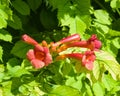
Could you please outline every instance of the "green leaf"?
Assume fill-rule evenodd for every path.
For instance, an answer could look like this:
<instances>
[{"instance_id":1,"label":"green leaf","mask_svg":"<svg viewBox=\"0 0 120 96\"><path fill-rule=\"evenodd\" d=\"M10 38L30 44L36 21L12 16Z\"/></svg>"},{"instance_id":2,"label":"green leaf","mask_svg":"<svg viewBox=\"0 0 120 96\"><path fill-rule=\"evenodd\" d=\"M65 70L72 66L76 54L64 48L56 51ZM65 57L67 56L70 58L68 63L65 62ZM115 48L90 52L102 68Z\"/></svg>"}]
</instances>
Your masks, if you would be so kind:
<instances>
[{"instance_id":1,"label":"green leaf","mask_svg":"<svg viewBox=\"0 0 120 96\"><path fill-rule=\"evenodd\" d=\"M119 36L120 38L120 31L109 29L109 33L106 35L110 35L111 37L114 36Z\"/></svg>"},{"instance_id":2,"label":"green leaf","mask_svg":"<svg viewBox=\"0 0 120 96\"><path fill-rule=\"evenodd\" d=\"M8 18L8 16L4 10L0 9L0 17L4 18L6 21Z\"/></svg>"},{"instance_id":3,"label":"green leaf","mask_svg":"<svg viewBox=\"0 0 120 96\"><path fill-rule=\"evenodd\" d=\"M13 7L21 14L24 15L29 15L30 13L30 9L27 3L21 0L16 0L12 2Z\"/></svg>"},{"instance_id":4,"label":"green leaf","mask_svg":"<svg viewBox=\"0 0 120 96\"><path fill-rule=\"evenodd\" d=\"M0 58L1 62L2 60L3 51L2 46L0 46Z\"/></svg>"},{"instance_id":5,"label":"green leaf","mask_svg":"<svg viewBox=\"0 0 120 96\"><path fill-rule=\"evenodd\" d=\"M93 91L95 95L96 96L105 96L105 91L101 83L99 82L97 82L93 84Z\"/></svg>"},{"instance_id":6,"label":"green leaf","mask_svg":"<svg viewBox=\"0 0 120 96\"><path fill-rule=\"evenodd\" d=\"M42 2L42 0L27 0L28 3L30 7L33 11L37 11L35 10L38 9L40 6Z\"/></svg>"},{"instance_id":7,"label":"green leaf","mask_svg":"<svg viewBox=\"0 0 120 96\"><path fill-rule=\"evenodd\" d=\"M93 93L91 87L86 83L85 82L85 86L87 90L86 89L87 95L85 96L89 95L87 96L93 96Z\"/></svg>"},{"instance_id":8,"label":"green leaf","mask_svg":"<svg viewBox=\"0 0 120 96\"><path fill-rule=\"evenodd\" d=\"M5 72L5 66L2 64L0 64L0 82L2 82L2 78L3 79L5 75L4 70Z\"/></svg>"},{"instance_id":9,"label":"green leaf","mask_svg":"<svg viewBox=\"0 0 120 96\"><path fill-rule=\"evenodd\" d=\"M4 18L0 16L0 29L5 28L7 27L7 23L5 19Z\"/></svg>"},{"instance_id":10,"label":"green leaf","mask_svg":"<svg viewBox=\"0 0 120 96\"><path fill-rule=\"evenodd\" d=\"M79 91L71 87L67 86L59 86L55 88L47 95L50 96L81 96Z\"/></svg>"},{"instance_id":11,"label":"green leaf","mask_svg":"<svg viewBox=\"0 0 120 96\"><path fill-rule=\"evenodd\" d=\"M20 19L17 15L13 14L13 20L12 21L8 21L8 25L13 28L16 29L22 29L22 23Z\"/></svg>"},{"instance_id":12,"label":"green leaf","mask_svg":"<svg viewBox=\"0 0 120 96\"><path fill-rule=\"evenodd\" d=\"M117 86L117 82L109 75L105 75L105 73L102 78L102 81L105 87L106 89L107 87L107 91L110 91Z\"/></svg>"},{"instance_id":13,"label":"green leaf","mask_svg":"<svg viewBox=\"0 0 120 96\"><path fill-rule=\"evenodd\" d=\"M120 79L120 66L116 60L112 55L107 52L103 51L99 51L101 52L95 52L97 57L97 60L99 60L99 62L101 65L102 63L106 71L107 70L115 80L118 79Z\"/></svg>"},{"instance_id":14,"label":"green leaf","mask_svg":"<svg viewBox=\"0 0 120 96\"><path fill-rule=\"evenodd\" d=\"M111 7L114 8L120 8L120 0L112 0L110 4Z\"/></svg>"},{"instance_id":15,"label":"green leaf","mask_svg":"<svg viewBox=\"0 0 120 96\"><path fill-rule=\"evenodd\" d=\"M13 67L17 65L19 65L20 60L19 62L19 60L15 58L12 58L8 60L7 65L7 69L9 70Z\"/></svg>"},{"instance_id":16,"label":"green leaf","mask_svg":"<svg viewBox=\"0 0 120 96\"><path fill-rule=\"evenodd\" d=\"M12 81L6 81L1 83L2 87L2 96L8 96L9 93L9 96L14 96L11 91L12 83Z\"/></svg>"},{"instance_id":17,"label":"green leaf","mask_svg":"<svg viewBox=\"0 0 120 96\"><path fill-rule=\"evenodd\" d=\"M57 27L58 21L56 15L56 11L52 11L49 9L43 8L40 13L40 19L41 23L45 29L53 29Z\"/></svg>"},{"instance_id":18,"label":"green leaf","mask_svg":"<svg viewBox=\"0 0 120 96\"><path fill-rule=\"evenodd\" d=\"M19 66L16 66L14 67L9 70L8 69L8 74L12 77L19 77L23 75L24 74L29 74L29 72L28 71L24 69Z\"/></svg>"},{"instance_id":19,"label":"green leaf","mask_svg":"<svg viewBox=\"0 0 120 96\"><path fill-rule=\"evenodd\" d=\"M22 60L24 61L21 63L21 67L28 69L32 69L32 67L30 62L27 58Z\"/></svg>"},{"instance_id":20,"label":"green leaf","mask_svg":"<svg viewBox=\"0 0 120 96\"><path fill-rule=\"evenodd\" d=\"M9 32L3 29L0 29L0 39L6 41L11 42L12 41L12 37L9 33Z\"/></svg>"},{"instance_id":21,"label":"green leaf","mask_svg":"<svg viewBox=\"0 0 120 96\"><path fill-rule=\"evenodd\" d=\"M71 34L76 33L80 33L82 36L85 30L89 25L91 20L90 21L90 17L89 14L90 16L89 10L90 4L90 0L75 0L70 2L69 0L55 1L57 0L49 0L50 3L53 7L53 9L56 9L57 7L58 11L58 15L57 15L59 22L60 20L61 26L68 26L70 28L70 32Z\"/></svg>"},{"instance_id":22,"label":"green leaf","mask_svg":"<svg viewBox=\"0 0 120 96\"><path fill-rule=\"evenodd\" d=\"M20 61L18 59L14 58L10 59L7 63L7 67L8 71L7 73L12 77L19 77L24 74L29 74L29 72L20 66L18 65Z\"/></svg>"},{"instance_id":23,"label":"green leaf","mask_svg":"<svg viewBox=\"0 0 120 96\"><path fill-rule=\"evenodd\" d=\"M102 24L105 24L110 25L111 23L109 15L105 10L95 10L94 14L96 18L96 21Z\"/></svg>"},{"instance_id":24,"label":"green leaf","mask_svg":"<svg viewBox=\"0 0 120 96\"><path fill-rule=\"evenodd\" d=\"M2 82L2 81L5 76L6 75L2 72L1 74L0 72L0 82ZM1 69L1 68L0 67L0 69Z\"/></svg>"},{"instance_id":25,"label":"green leaf","mask_svg":"<svg viewBox=\"0 0 120 96\"><path fill-rule=\"evenodd\" d=\"M100 76L100 67L99 62L95 61L94 63L93 72L92 70L93 76L94 76L96 80L98 80Z\"/></svg>"},{"instance_id":26,"label":"green leaf","mask_svg":"<svg viewBox=\"0 0 120 96\"><path fill-rule=\"evenodd\" d=\"M30 95L30 90L32 90L32 87L26 84L23 84L23 85L19 87L19 91L23 94L22 95L26 96Z\"/></svg>"},{"instance_id":27,"label":"green leaf","mask_svg":"<svg viewBox=\"0 0 120 96\"><path fill-rule=\"evenodd\" d=\"M61 23L63 23L60 25L65 26L69 26L70 27L70 31L68 31L72 34L77 33L81 33L79 34L83 35L83 33L85 30L87 26L86 25L77 15L75 18L73 18L68 15L64 15L64 18L61 19Z\"/></svg>"},{"instance_id":28,"label":"green leaf","mask_svg":"<svg viewBox=\"0 0 120 96\"><path fill-rule=\"evenodd\" d=\"M70 62L67 58L65 62L63 62L63 63L61 71L62 71L63 75L68 75L69 73L72 69L72 64L70 64Z\"/></svg>"},{"instance_id":29,"label":"green leaf","mask_svg":"<svg viewBox=\"0 0 120 96\"><path fill-rule=\"evenodd\" d=\"M83 84L82 80L85 76L85 74L83 72L81 75L76 77L77 78L73 77L68 77L67 81L66 79L66 84L64 85L70 86L79 90L80 91L83 85L82 82Z\"/></svg>"},{"instance_id":30,"label":"green leaf","mask_svg":"<svg viewBox=\"0 0 120 96\"><path fill-rule=\"evenodd\" d=\"M16 56L18 56L20 58L25 58L26 56L26 54L28 50L33 48L33 46L27 44L21 41L18 41L12 49L11 52L13 54Z\"/></svg>"},{"instance_id":31,"label":"green leaf","mask_svg":"<svg viewBox=\"0 0 120 96\"><path fill-rule=\"evenodd\" d=\"M113 45L117 48L120 49L120 38L116 38L112 40Z\"/></svg>"},{"instance_id":32,"label":"green leaf","mask_svg":"<svg viewBox=\"0 0 120 96\"><path fill-rule=\"evenodd\" d=\"M0 7L0 17L1 17L6 20L11 20L12 18L12 11L9 7L9 6L4 5L6 4L1 4Z\"/></svg>"}]
</instances>

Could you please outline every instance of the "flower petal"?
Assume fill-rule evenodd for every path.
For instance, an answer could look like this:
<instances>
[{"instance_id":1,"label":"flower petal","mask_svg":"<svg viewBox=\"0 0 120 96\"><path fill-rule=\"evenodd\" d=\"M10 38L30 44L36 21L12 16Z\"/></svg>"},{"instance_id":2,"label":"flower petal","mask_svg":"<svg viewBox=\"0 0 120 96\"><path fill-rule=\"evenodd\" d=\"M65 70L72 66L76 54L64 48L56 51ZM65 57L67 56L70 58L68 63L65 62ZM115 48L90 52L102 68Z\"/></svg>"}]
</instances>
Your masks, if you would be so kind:
<instances>
[{"instance_id":1,"label":"flower petal","mask_svg":"<svg viewBox=\"0 0 120 96\"><path fill-rule=\"evenodd\" d=\"M35 52L39 51L44 52L44 48L40 45L39 44L35 45L35 49L34 47Z\"/></svg>"},{"instance_id":2,"label":"flower petal","mask_svg":"<svg viewBox=\"0 0 120 96\"><path fill-rule=\"evenodd\" d=\"M93 68L93 62L88 62L90 63L86 63L85 66L88 70L92 70Z\"/></svg>"},{"instance_id":3,"label":"flower petal","mask_svg":"<svg viewBox=\"0 0 120 96\"><path fill-rule=\"evenodd\" d=\"M27 56L28 60L32 61L30 60L35 59L34 51L35 50L31 49L27 52Z\"/></svg>"},{"instance_id":4,"label":"flower petal","mask_svg":"<svg viewBox=\"0 0 120 96\"><path fill-rule=\"evenodd\" d=\"M95 49L100 49L102 45L101 41L97 40L94 41Z\"/></svg>"},{"instance_id":5,"label":"flower petal","mask_svg":"<svg viewBox=\"0 0 120 96\"><path fill-rule=\"evenodd\" d=\"M31 59L32 66L36 69L37 69L41 68L45 66L45 63L42 61L37 59L33 59L32 61Z\"/></svg>"},{"instance_id":6,"label":"flower petal","mask_svg":"<svg viewBox=\"0 0 120 96\"><path fill-rule=\"evenodd\" d=\"M80 35L78 34L74 34L72 35L67 37L62 39L63 40L58 41L62 43L61 44L73 41L78 40L80 40Z\"/></svg>"},{"instance_id":7,"label":"flower petal","mask_svg":"<svg viewBox=\"0 0 120 96\"><path fill-rule=\"evenodd\" d=\"M83 66L85 66L88 70L92 70L93 68L93 63L96 57L93 51L86 51L83 56L82 61Z\"/></svg>"},{"instance_id":8,"label":"flower petal","mask_svg":"<svg viewBox=\"0 0 120 96\"><path fill-rule=\"evenodd\" d=\"M49 49L46 47L44 47L44 51L46 55L44 61L46 66L48 66L51 62L52 64L52 57L50 53L49 54Z\"/></svg>"},{"instance_id":9,"label":"flower petal","mask_svg":"<svg viewBox=\"0 0 120 96\"><path fill-rule=\"evenodd\" d=\"M100 40L99 41L97 37L94 33L90 38L89 40L88 38L88 42L87 40L88 44L92 44L94 47L93 46L92 50L97 50L101 48L102 44Z\"/></svg>"}]
</instances>

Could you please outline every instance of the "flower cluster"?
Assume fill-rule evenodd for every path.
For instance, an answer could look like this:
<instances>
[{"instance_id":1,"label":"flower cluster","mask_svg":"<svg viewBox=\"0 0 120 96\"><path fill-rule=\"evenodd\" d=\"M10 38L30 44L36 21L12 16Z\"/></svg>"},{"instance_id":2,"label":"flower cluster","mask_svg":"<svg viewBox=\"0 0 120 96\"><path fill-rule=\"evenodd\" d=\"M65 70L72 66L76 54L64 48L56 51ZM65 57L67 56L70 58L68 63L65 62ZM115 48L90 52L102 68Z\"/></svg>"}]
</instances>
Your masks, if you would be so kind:
<instances>
[{"instance_id":1,"label":"flower cluster","mask_svg":"<svg viewBox=\"0 0 120 96\"><path fill-rule=\"evenodd\" d=\"M52 42L49 44L48 45L46 41L42 41L42 43L40 44L32 38L26 34L22 36L22 40L25 42L34 46L34 49L30 49L27 53L27 57L29 61L30 61L34 68L35 67L37 69L41 68L45 66L47 66L53 62L52 57L53 54L56 53L58 54L58 56L57 55L56 60L61 60L67 58L73 58L81 62L82 66L85 66L86 69L91 70L93 69L93 64L96 58L94 51L99 50L101 47L101 41L99 40L98 39L96 35L92 35L88 40L81 40L80 35L78 34L74 34L65 38L64 38L59 41L54 43L55 42ZM77 47L86 48L87 50L87 51L80 53L72 53L59 55L60 54L59 53L66 50L72 47Z\"/></svg>"}]
</instances>

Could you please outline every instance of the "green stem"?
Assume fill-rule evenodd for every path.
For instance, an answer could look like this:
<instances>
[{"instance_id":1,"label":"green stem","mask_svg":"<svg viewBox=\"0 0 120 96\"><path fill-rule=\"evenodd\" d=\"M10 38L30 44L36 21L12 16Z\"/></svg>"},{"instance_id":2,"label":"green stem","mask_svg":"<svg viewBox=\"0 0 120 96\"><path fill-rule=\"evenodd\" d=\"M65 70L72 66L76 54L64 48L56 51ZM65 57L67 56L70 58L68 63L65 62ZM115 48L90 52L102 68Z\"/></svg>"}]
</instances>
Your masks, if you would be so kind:
<instances>
[{"instance_id":1,"label":"green stem","mask_svg":"<svg viewBox=\"0 0 120 96\"><path fill-rule=\"evenodd\" d=\"M120 17L120 12L118 8L116 8L116 10Z\"/></svg>"}]
</instances>

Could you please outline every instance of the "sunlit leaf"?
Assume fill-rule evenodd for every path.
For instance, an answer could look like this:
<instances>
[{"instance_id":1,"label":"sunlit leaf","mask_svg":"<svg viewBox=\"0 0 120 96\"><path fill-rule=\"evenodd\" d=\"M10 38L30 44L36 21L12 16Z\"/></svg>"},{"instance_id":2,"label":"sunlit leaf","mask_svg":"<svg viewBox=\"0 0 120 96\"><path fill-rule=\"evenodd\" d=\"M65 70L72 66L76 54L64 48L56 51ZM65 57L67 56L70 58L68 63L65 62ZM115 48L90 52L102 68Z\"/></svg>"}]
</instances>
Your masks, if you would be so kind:
<instances>
[{"instance_id":1,"label":"sunlit leaf","mask_svg":"<svg viewBox=\"0 0 120 96\"><path fill-rule=\"evenodd\" d=\"M102 81L105 87L105 89L106 87L108 91L111 91L117 84L117 83L110 75L106 75L104 74L102 78Z\"/></svg>"},{"instance_id":2,"label":"sunlit leaf","mask_svg":"<svg viewBox=\"0 0 120 96\"><path fill-rule=\"evenodd\" d=\"M10 59L7 63L8 74L12 76L10 77L19 77L24 74L29 74L29 72L23 68L19 65L18 65L20 61L18 59L14 58Z\"/></svg>"},{"instance_id":3,"label":"sunlit leaf","mask_svg":"<svg viewBox=\"0 0 120 96\"><path fill-rule=\"evenodd\" d=\"M65 17L62 19L61 20L62 26L66 26L69 25L70 29L70 33L72 34L76 33L80 33L82 35L85 30L87 26L86 25L80 18L76 16L75 18L69 17L69 15L67 16L66 14Z\"/></svg>"},{"instance_id":4,"label":"sunlit leaf","mask_svg":"<svg viewBox=\"0 0 120 96\"><path fill-rule=\"evenodd\" d=\"M98 80L100 75L100 67L99 62L95 61L94 63L93 72L92 70L93 76L94 76L96 80Z\"/></svg>"},{"instance_id":5,"label":"sunlit leaf","mask_svg":"<svg viewBox=\"0 0 120 96\"><path fill-rule=\"evenodd\" d=\"M72 64L70 64L70 62L67 58L65 62L63 62L62 69L61 70L64 75L68 75L72 68Z\"/></svg>"},{"instance_id":6,"label":"sunlit leaf","mask_svg":"<svg viewBox=\"0 0 120 96\"><path fill-rule=\"evenodd\" d=\"M104 88L100 82L97 82L93 84L93 91L95 95L96 96L105 96L105 92Z\"/></svg>"},{"instance_id":7,"label":"sunlit leaf","mask_svg":"<svg viewBox=\"0 0 120 96\"><path fill-rule=\"evenodd\" d=\"M3 51L2 46L0 46L0 58L1 62L2 60Z\"/></svg>"},{"instance_id":8,"label":"sunlit leaf","mask_svg":"<svg viewBox=\"0 0 120 96\"><path fill-rule=\"evenodd\" d=\"M4 10L0 9L0 17L1 17L7 20L8 18L8 16Z\"/></svg>"},{"instance_id":9,"label":"sunlit leaf","mask_svg":"<svg viewBox=\"0 0 120 96\"><path fill-rule=\"evenodd\" d=\"M86 90L86 94L89 96L93 96L93 92L92 91L91 86L89 86L86 82L85 84Z\"/></svg>"},{"instance_id":10,"label":"sunlit leaf","mask_svg":"<svg viewBox=\"0 0 120 96\"><path fill-rule=\"evenodd\" d=\"M21 0L16 0L12 2L13 7L20 13L23 15L29 15L30 13L30 9L27 3Z\"/></svg>"},{"instance_id":11,"label":"sunlit leaf","mask_svg":"<svg viewBox=\"0 0 120 96\"><path fill-rule=\"evenodd\" d=\"M116 38L113 40L112 41L115 47L119 49L120 47L120 38Z\"/></svg>"},{"instance_id":12,"label":"sunlit leaf","mask_svg":"<svg viewBox=\"0 0 120 96\"><path fill-rule=\"evenodd\" d=\"M7 21L2 17L0 17L0 29L8 27L7 26Z\"/></svg>"},{"instance_id":13,"label":"sunlit leaf","mask_svg":"<svg viewBox=\"0 0 120 96\"><path fill-rule=\"evenodd\" d=\"M27 84L23 84L23 85L19 87L19 91L24 95L29 95L30 91L29 93L28 87L31 89Z\"/></svg>"},{"instance_id":14,"label":"sunlit leaf","mask_svg":"<svg viewBox=\"0 0 120 96\"><path fill-rule=\"evenodd\" d=\"M110 4L111 7L114 8L120 8L120 0L112 0Z\"/></svg>"},{"instance_id":15,"label":"sunlit leaf","mask_svg":"<svg viewBox=\"0 0 120 96\"><path fill-rule=\"evenodd\" d=\"M109 31L108 35L113 36L119 36L120 38L120 31L109 29Z\"/></svg>"},{"instance_id":16,"label":"sunlit leaf","mask_svg":"<svg viewBox=\"0 0 120 96\"><path fill-rule=\"evenodd\" d=\"M7 96L9 93L9 96L14 96L11 91L12 83L12 81L5 81L7 82L2 82L1 85L3 86L2 89L2 94L3 96Z\"/></svg>"},{"instance_id":17,"label":"sunlit leaf","mask_svg":"<svg viewBox=\"0 0 120 96\"><path fill-rule=\"evenodd\" d=\"M82 75L75 77L77 78L73 77L68 77L66 81L66 85L69 86L70 86L79 90L81 90L82 86L83 86L82 81L82 80L85 76L84 72L83 74L80 74Z\"/></svg>"},{"instance_id":18,"label":"sunlit leaf","mask_svg":"<svg viewBox=\"0 0 120 96\"><path fill-rule=\"evenodd\" d=\"M94 14L97 19L95 20L98 22L103 24L107 24L110 25L111 23L109 15L106 11L102 10L95 10Z\"/></svg>"},{"instance_id":19,"label":"sunlit leaf","mask_svg":"<svg viewBox=\"0 0 120 96\"><path fill-rule=\"evenodd\" d=\"M29 69L33 69L32 68L30 61L28 59L24 59L22 63L21 62L21 67Z\"/></svg>"},{"instance_id":20,"label":"sunlit leaf","mask_svg":"<svg viewBox=\"0 0 120 96\"><path fill-rule=\"evenodd\" d=\"M111 74L114 79L118 79L119 78L120 80L120 66L114 57L110 54L108 52L100 51L101 52L96 52L97 58L99 61L100 62L101 62L106 70Z\"/></svg>"},{"instance_id":21,"label":"sunlit leaf","mask_svg":"<svg viewBox=\"0 0 120 96\"><path fill-rule=\"evenodd\" d=\"M53 0L49 0L50 4L54 6L53 9L56 9L57 7L58 11L58 15L57 15L59 22L60 20L61 26L68 26L70 29L70 31L69 31L71 34L76 33L80 33L81 35L82 36L84 32L89 25L91 20L90 21L89 10L90 4L90 0L76 0L69 2L69 0L63 1L65 0L59 1Z\"/></svg>"},{"instance_id":22,"label":"sunlit leaf","mask_svg":"<svg viewBox=\"0 0 120 96\"><path fill-rule=\"evenodd\" d=\"M11 53L15 55L16 56L20 57L21 58L25 58L26 56L26 54L28 50L33 48L33 46L27 44L21 41L18 41L15 45L11 51Z\"/></svg>"},{"instance_id":23,"label":"sunlit leaf","mask_svg":"<svg viewBox=\"0 0 120 96\"><path fill-rule=\"evenodd\" d=\"M79 91L74 88L67 86L58 86L58 87L53 89L48 95L49 96L81 96Z\"/></svg>"},{"instance_id":24,"label":"sunlit leaf","mask_svg":"<svg viewBox=\"0 0 120 96\"><path fill-rule=\"evenodd\" d=\"M3 29L0 29L0 39L2 40L11 42L12 40L12 35L7 31Z\"/></svg>"}]
</instances>

